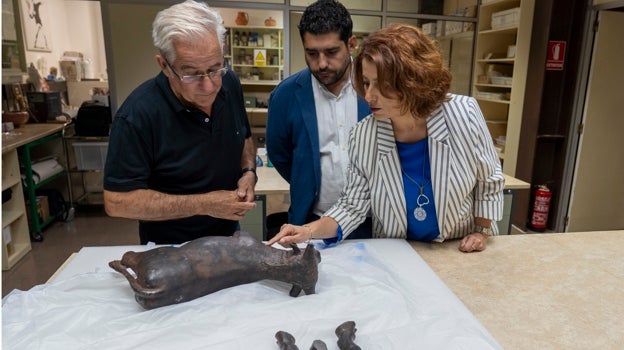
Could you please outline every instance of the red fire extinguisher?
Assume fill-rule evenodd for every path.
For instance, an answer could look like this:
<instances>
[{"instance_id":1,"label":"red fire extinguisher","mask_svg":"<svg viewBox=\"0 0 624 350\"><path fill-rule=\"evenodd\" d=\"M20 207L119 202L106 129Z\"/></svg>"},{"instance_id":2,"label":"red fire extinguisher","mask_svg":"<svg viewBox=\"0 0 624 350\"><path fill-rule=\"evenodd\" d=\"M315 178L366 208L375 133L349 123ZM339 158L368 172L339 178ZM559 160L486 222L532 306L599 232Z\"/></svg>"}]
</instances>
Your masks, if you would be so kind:
<instances>
[{"instance_id":1,"label":"red fire extinguisher","mask_svg":"<svg viewBox=\"0 0 624 350\"><path fill-rule=\"evenodd\" d=\"M552 193L546 185L541 185L536 188L534 195L534 201L532 214L531 221L531 227L536 230L541 231L545 229L547 224L550 205Z\"/></svg>"}]
</instances>

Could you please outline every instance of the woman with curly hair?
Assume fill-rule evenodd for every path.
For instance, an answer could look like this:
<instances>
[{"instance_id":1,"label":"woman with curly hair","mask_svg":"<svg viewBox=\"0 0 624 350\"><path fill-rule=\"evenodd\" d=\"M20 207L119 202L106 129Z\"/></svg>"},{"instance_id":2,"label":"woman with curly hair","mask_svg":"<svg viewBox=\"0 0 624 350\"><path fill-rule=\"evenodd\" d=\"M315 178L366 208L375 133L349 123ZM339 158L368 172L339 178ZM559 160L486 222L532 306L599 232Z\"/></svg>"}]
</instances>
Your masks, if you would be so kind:
<instances>
[{"instance_id":1,"label":"woman with curly hair","mask_svg":"<svg viewBox=\"0 0 624 350\"><path fill-rule=\"evenodd\" d=\"M351 131L349 145L350 162L346 184L337 203L318 220L302 226L284 225L281 230L268 244L278 242L283 245L301 242L314 238L321 238L329 242L341 241L365 219L370 209L373 220L373 236L377 238L406 238L411 240L440 242L450 239L461 239L459 249L464 252L484 251L489 236L498 233L495 221L502 219L504 179L499 159L478 104L473 98L448 93L452 76L445 66L438 46L414 26L395 24L373 33L362 43L359 54L354 62L356 92L365 98L373 113L355 126Z\"/></svg>"}]
</instances>

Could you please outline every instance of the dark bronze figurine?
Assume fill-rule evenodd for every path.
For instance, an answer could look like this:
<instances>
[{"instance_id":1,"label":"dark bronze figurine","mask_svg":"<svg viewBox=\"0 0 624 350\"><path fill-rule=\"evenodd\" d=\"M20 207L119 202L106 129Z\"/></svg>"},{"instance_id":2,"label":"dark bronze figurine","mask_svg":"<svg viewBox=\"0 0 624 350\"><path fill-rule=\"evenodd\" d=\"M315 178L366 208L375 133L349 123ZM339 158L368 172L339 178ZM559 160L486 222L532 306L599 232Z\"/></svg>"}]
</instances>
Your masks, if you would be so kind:
<instances>
[{"instance_id":1,"label":"dark bronze figurine","mask_svg":"<svg viewBox=\"0 0 624 350\"><path fill-rule=\"evenodd\" d=\"M338 338L337 344L340 350L362 350L358 345L354 343L356 330L354 321L347 321L336 327L335 333ZM278 331L275 335L279 349L282 350L299 350L295 343L295 338L290 333L283 331ZM326 344L320 340L315 340L309 350L327 350Z\"/></svg>"},{"instance_id":2,"label":"dark bronze figurine","mask_svg":"<svg viewBox=\"0 0 624 350\"><path fill-rule=\"evenodd\" d=\"M326 345L323 341L319 340L314 340L310 350L328 350L327 346Z\"/></svg>"},{"instance_id":3,"label":"dark bronze figurine","mask_svg":"<svg viewBox=\"0 0 624 350\"><path fill-rule=\"evenodd\" d=\"M294 337L289 333L284 331L278 331L275 335L276 340L277 338L277 343L280 350L299 350L295 343L296 342Z\"/></svg>"},{"instance_id":4,"label":"dark bronze figurine","mask_svg":"<svg viewBox=\"0 0 624 350\"><path fill-rule=\"evenodd\" d=\"M245 232L237 232L232 236L223 236L203 237L189 242L180 247L160 247L139 253L131 251L125 253L121 260L111 261L108 265L126 277L135 293L135 298L142 307L149 309L188 301L223 289L266 279L280 281L293 284L290 295L296 298L303 288L304 294L314 294L318 275L318 264L321 259L320 254L310 243L302 254L297 246L293 245L291 251L266 246Z\"/></svg>"},{"instance_id":5,"label":"dark bronze figurine","mask_svg":"<svg viewBox=\"0 0 624 350\"><path fill-rule=\"evenodd\" d=\"M279 349L280 350L299 350L296 344L295 338L290 333L283 331L278 331L275 335ZM323 341L319 340L315 340L309 350L328 350L326 345Z\"/></svg>"},{"instance_id":6,"label":"dark bronze figurine","mask_svg":"<svg viewBox=\"0 0 624 350\"><path fill-rule=\"evenodd\" d=\"M337 343L340 350L362 350L358 345L354 343L356 330L354 321L346 321L336 328L335 333L338 337Z\"/></svg>"}]
</instances>

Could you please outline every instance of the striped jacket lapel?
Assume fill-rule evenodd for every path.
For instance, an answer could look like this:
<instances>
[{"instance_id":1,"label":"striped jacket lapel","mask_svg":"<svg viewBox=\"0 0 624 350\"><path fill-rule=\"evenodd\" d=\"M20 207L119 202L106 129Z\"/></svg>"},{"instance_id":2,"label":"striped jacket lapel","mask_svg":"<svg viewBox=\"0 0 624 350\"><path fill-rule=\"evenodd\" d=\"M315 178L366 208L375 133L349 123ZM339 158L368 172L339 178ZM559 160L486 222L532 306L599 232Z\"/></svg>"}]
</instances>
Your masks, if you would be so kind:
<instances>
[{"instance_id":1,"label":"striped jacket lapel","mask_svg":"<svg viewBox=\"0 0 624 350\"><path fill-rule=\"evenodd\" d=\"M445 220L446 216L450 215L449 210L449 206L450 186L446 186L449 182L450 172L449 172L451 160L451 151L448 143L449 131L446 122L443 107L440 107L431 115L427 121L428 134L429 138L428 142L431 168L431 174L438 225L440 232L446 232L450 228L443 227L443 223L449 223L453 220Z\"/></svg>"},{"instance_id":2,"label":"striped jacket lapel","mask_svg":"<svg viewBox=\"0 0 624 350\"><path fill-rule=\"evenodd\" d=\"M405 200L401 172L401 167L397 151L392 125L390 120L377 120L378 153L377 157L379 161L377 173L380 175L379 181L381 186L383 186L387 197L389 206L388 210L384 210L385 215L393 215L384 221L392 227L384 227L385 233L390 236L406 238L407 223L405 213Z\"/></svg>"}]
</instances>

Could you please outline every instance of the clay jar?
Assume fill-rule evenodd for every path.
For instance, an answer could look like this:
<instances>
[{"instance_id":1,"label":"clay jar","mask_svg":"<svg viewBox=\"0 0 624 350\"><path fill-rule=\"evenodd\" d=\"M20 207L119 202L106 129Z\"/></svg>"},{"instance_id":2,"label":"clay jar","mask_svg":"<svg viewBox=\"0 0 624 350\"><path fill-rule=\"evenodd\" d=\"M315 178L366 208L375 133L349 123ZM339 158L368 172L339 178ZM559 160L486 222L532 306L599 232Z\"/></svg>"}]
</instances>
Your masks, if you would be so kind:
<instances>
[{"instance_id":1,"label":"clay jar","mask_svg":"<svg viewBox=\"0 0 624 350\"><path fill-rule=\"evenodd\" d=\"M239 11L235 20L235 23L238 25L247 25L247 24L249 21L249 16L247 12Z\"/></svg>"},{"instance_id":2,"label":"clay jar","mask_svg":"<svg viewBox=\"0 0 624 350\"><path fill-rule=\"evenodd\" d=\"M276 25L276 20L271 17L265 19L264 24L268 27L272 27Z\"/></svg>"}]
</instances>

